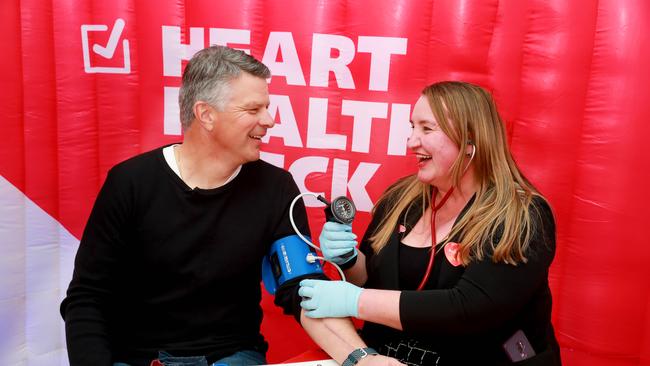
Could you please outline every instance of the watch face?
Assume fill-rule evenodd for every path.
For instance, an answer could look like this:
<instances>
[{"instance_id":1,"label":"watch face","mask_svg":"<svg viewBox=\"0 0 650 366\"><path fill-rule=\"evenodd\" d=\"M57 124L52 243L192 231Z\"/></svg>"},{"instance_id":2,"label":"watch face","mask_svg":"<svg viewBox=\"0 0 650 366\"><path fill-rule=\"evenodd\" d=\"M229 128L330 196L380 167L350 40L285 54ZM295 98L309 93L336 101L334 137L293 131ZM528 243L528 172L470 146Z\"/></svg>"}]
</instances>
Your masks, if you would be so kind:
<instances>
[{"instance_id":1,"label":"watch face","mask_svg":"<svg viewBox=\"0 0 650 366\"><path fill-rule=\"evenodd\" d=\"M352 201L346 197L342 196L334 199L332 203L332 213L337 219L343 223L348 223L348 224L352 222L356 213L356 209Z\"/></svg>"}]
</instances>

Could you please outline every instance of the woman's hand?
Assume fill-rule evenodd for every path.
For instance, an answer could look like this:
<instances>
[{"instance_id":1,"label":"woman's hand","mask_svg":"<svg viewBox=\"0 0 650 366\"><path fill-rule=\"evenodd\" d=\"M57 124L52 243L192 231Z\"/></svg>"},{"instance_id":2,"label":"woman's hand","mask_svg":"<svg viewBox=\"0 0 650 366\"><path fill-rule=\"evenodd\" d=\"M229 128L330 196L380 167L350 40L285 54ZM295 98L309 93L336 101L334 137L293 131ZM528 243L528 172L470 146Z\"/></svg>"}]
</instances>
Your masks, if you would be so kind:
<instances>
[{"instance_id":1,"label":"woman's hand","mask_svg":"<svg viewBox=\"0 0 650 366\"><path fill-rule=\"evenodd\" d=\"M324 225L319 238L320 247L324 258L339 265L346 263L357 256L357 247L356 235L352 233L352 229L350 225L343 224L335 222L326 222Z\"/></svg>"},{"instance_id":2,"label":"woman's hand","mask_svg":"<svg viewBox=\"0 0 650 366\"><path fill-rule=\"evenodd\" d=\"M303 301L300 304L305 311L305 315L312 318L343 317L347 317L351 316L358 317L358 304L359 298L363 289L344 281L336 281L314 280L309 279L300 281L299 295L303 297Z\"/></svg>"}]
</instances>

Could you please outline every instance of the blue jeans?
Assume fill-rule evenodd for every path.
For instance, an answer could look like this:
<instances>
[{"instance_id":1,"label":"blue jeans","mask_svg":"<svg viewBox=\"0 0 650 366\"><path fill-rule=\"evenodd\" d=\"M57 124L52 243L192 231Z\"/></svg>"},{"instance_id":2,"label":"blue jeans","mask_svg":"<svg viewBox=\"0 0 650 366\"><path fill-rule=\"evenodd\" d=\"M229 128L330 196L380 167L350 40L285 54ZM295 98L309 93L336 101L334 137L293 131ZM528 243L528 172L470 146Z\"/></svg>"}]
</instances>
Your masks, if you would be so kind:
<instances>
[{"instance_id":1,"label":"blue jeans","mask_svg":"<svg viewBox=\"0 0 650 366\"><path fill-rule=\"evenodd\" d=\"M213 365L216 366L220 365L235 366L242 366L263 365L267 364L264 354L256 351L248 350L244 350L235 353L231 355L216 361Z\"/></svg>"},{"instance_id":2,"label":"blue jeans","mask_svg":"<svg viewBox=\"0 0 650 366\"><path fill-rule=\"evenodd\" d=\"M264 355L260 352L249 350L243 350L221 359L210 365L211 366L243 366L262 365L267 363ZM204 356L184 357L174 357L163 351L159 352L159 360L167 366L200 366L207 365L207 362ZM119 362L112 365L114 366L131 366L128 364Z\"/></svg>"}]
</instances>

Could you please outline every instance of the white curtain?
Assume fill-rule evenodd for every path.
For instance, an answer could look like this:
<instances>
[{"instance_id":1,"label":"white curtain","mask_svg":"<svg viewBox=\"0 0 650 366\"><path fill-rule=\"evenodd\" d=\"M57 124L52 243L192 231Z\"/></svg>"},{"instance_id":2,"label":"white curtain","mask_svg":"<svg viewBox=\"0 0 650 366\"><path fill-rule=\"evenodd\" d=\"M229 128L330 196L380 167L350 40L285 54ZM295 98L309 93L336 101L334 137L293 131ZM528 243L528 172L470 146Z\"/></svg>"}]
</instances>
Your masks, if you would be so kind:
<instances>
[{"instance_id":1,"label":"white curtain","mask_svg":"<svg viewBox=\"0 0 650 366\"><path fill-rule=\"evenodd\" d=\"M0 176L0 351L0 365L16 366L21 365L68 365L65 343L64 324L59 314L59 305L64 296L72 274L74 256L79 243L60 223L45 212L2 176Z\"/></svg>"}]
</instances>

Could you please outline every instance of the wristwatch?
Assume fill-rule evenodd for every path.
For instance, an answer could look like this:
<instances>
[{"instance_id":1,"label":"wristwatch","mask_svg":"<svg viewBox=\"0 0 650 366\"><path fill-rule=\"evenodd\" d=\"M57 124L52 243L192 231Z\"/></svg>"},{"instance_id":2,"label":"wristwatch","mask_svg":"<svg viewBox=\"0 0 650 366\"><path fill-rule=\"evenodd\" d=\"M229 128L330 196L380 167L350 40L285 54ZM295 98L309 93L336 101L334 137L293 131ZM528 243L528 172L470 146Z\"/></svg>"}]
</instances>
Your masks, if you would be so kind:
<instances>
[{"instance_id":1,"label":"wristwatch","mask_svg":"<svg viewBox=\"0 0 650 366\"><path fill-rule=\"evenodd\" d=\"M341 365L342 366L352 366L357 364L361 360L366 357L370 355L378 355L378 352L372 348L368 347L366 348L358 348L351 352Z\"/></svg>"}]
</instances>

